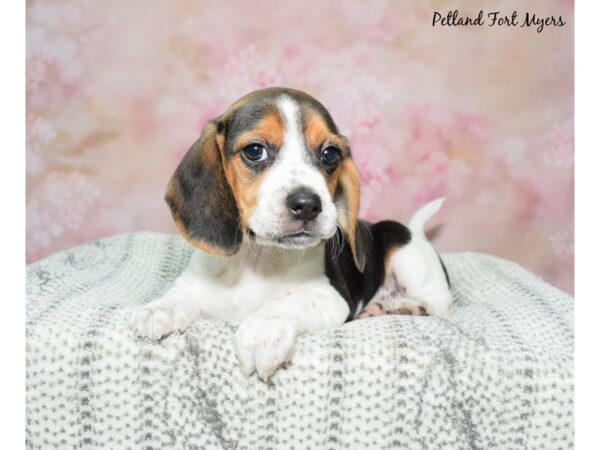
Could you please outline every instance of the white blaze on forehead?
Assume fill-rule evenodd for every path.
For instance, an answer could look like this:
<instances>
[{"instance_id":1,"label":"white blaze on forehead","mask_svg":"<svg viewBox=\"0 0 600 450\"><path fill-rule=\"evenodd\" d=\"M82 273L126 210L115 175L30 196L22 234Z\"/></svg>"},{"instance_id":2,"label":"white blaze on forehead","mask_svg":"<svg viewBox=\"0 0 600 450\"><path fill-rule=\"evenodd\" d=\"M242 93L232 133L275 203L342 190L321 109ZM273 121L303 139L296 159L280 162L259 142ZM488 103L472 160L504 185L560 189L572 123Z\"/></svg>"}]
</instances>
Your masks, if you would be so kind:
<instances>
[{"instance_id":1,"label":"white blaze on forehead","mask_svg":"<svg viewBox=\"0 0 600 450\"><path fill-rule=\"evenodd\" d=\"M284 133L283 146L281 150L281 159L287 159L302 160L308 163L307 158L304 139L301 129L301 114L300 109L297 103L289 97L283 96L277 100L277 105L283 117L284 127Z\"/></svg>"}]
</instances>

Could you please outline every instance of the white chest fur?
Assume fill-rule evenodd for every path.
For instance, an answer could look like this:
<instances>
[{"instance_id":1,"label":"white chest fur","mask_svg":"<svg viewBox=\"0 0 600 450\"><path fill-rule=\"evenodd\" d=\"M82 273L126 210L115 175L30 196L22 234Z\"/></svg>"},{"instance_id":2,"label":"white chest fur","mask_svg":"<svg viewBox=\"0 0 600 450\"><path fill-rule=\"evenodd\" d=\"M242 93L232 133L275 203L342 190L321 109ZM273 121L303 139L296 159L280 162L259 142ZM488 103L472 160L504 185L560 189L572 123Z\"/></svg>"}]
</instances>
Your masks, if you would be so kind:
<instances>
[{"instance_id":1,"label":"white chest fur","mask_svg":"<svg viewBox=\"0 0 600 450\"><path fill-rule=\"evenodd\" d=\"M194 252L188 268L176 282L181 288L189 291L192 296L205 305L202 309L202 314L210 318L238 322L248 315L263 306L265 302L276 300L283 302L299 290L305 291L309 286L328 282L324 272L324 249L322 245L302 251L283 250L276 247L253 246L247 245L235 256L226 259L208 255L202 252Z\"/></svg>"}]
</instances>

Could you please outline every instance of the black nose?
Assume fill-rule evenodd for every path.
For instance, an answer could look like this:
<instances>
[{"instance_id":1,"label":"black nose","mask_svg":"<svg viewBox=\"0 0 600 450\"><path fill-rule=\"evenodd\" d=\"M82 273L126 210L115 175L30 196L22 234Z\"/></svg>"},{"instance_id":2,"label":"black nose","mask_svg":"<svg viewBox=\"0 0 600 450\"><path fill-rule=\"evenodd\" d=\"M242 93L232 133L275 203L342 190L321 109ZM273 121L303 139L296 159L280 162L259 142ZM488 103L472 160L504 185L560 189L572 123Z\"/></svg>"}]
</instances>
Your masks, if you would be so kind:
<instances>
[{"instance_id":1,"label":"black nose","mask_svg":"<svg viewBox=\"0 0 600 450\"><path fill-rule=\"evenodd\" d=\"M320 198L317 194L305 189L300 189L288 195L286 202L288 208L293 218L305 222L315 219L322 211L322 206Z\"/></svg>"}]
</instances>

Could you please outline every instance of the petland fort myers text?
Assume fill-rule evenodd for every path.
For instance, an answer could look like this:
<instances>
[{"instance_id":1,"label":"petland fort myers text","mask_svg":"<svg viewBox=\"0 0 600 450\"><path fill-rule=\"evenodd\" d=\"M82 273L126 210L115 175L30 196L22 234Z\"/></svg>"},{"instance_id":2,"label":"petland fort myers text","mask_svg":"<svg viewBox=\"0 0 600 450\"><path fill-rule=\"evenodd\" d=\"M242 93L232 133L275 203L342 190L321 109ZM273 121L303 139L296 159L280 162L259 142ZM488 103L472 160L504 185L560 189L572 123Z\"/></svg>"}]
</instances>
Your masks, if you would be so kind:
<instances>
[{"instance_id":1,"label":"petland fort myers text","mask_svg":"<svg viewBox=\"0 0 600 450\"><path fill-rule=\"evenodd\" d=\"M550 27L563 27L566 23L565 19L561 16L541 16L531 12L521 13L514 11L508 15L499 11L487 12L480 10L476 16L471 16L463 15L457 10L447 12L446 16L437 11L433 12L432 27L441 26L483 26L509 28L512 27L516 28L521 27L534 28L539 33Z\"/></svg>"}]
</instances>

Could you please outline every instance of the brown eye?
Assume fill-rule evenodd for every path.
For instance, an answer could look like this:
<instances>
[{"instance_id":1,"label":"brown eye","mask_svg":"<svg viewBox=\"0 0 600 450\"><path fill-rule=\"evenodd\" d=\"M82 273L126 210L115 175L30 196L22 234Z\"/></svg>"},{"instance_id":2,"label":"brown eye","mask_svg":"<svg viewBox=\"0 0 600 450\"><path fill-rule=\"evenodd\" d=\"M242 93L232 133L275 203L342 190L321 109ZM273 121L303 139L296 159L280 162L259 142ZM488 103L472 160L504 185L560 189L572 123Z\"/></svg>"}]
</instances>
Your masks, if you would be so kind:
<instances>
[{"instance_id":1,"label":"brown eye","mask_svg":"<svg viewBox=\"0 0 600 450\"><path fill-rule=\"evenodd\" d=\"M321 151L320 159L322 164L326 169L331 170L335 168L338 164L340 160L340 152L337 148L333 147L328 147Z\"/></svg>"},{"instance_id":2,"label":"brown eye","mask_svg":"<svg viewBox=\"0 0 600 450\"><path fill-rule=\"evenodd\" d=\"M242 153L245 159L250 163L255 164L266 160L268 155L265 147L259 144L249 144L242 149Z\"/></svg>"}]
</instances>

